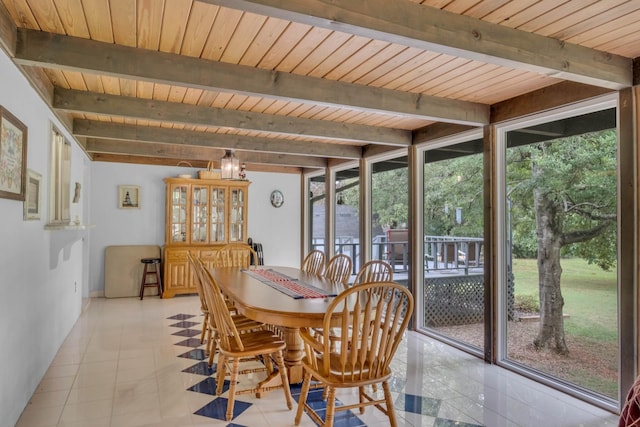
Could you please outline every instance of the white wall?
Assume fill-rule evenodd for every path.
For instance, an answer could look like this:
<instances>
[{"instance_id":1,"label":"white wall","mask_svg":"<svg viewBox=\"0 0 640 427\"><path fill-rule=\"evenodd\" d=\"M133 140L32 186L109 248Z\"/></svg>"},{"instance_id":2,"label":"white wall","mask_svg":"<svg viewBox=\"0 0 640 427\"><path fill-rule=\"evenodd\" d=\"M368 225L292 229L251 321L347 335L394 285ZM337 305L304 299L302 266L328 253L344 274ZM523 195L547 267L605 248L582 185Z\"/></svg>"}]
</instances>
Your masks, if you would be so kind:
<instances>
[{"instance_id":1,"label":"white wall","mask_svg":"<svg viewBox=\"0 0 640 427\"><path fill-rule=\"evenodd\" d=\"M265 264L286 266L299 267L301 259L300 249L301 235L301 187L301 179L299 175L249 172L247 178L252 181L249 191L249 235L256 242L262 243L264 252ZM284 203L280 208L276 208L271 205L270 198L271 191L279 189L284 194Z\"/></svg>"},{"instance_id":2,"label":"white wall","mask_svg":"<svg viewBox=\"0 0 640 427\"><path fill-rule=\"evenodd\" d=\"M91 224L96 226L91 230L91 287L90 296L104 296L104 255L106 247L114 245L163 245L165 225L165 187L164 178L184 173L195 175L196 171L190 168L159 166L146 166L129 164L93 162L91 169L92 187L90 197ZM248 171L247 179L253 182L249 188L249 237L263 244L266 264L275 265L298 266L300 262L300 176L295 174L260 173ZM118 185L136 185L140 187L140 209L117 209ZM285 203L281 208L274 208L270 203L270 192L277 188L284 193Z\"/></svg>"},{"instance_id":3,"label":"white wall","mask_svg":"<svg viewBox=\"0 0 640 427\"><path fill-rule=\"evenodd\" d=\"M80 314L82 305L82 288L89 269L83 264L88 245L85 232L69 231L46 231L44 227L48 216L50 129L51 121L69 140L73 141L22 75L2 51L0 55L0 73L2 80L0 87L0 104L28 127L27 167L43 175L42 216L40 220L23 221L23 202L0 198L0 300L0 389L0 424L14 425L39 383L60 346ZM72 142L71 183L80 182L84 189L91 186L84 181L85 171L89 164L83 152ZM83 215L85 203L71 205L71 216Z\"/></svg>"}]
</instances>

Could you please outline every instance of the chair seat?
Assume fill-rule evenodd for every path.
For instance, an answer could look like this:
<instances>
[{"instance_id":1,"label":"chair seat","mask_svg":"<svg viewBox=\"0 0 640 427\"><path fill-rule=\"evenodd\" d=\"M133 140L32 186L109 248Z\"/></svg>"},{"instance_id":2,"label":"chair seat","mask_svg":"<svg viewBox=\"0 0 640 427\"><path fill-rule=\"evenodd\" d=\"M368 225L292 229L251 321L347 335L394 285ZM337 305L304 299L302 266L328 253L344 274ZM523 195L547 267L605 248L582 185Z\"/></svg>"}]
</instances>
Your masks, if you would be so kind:
<instances>
[{"instance_id":1,"label":"chair seat","mask_svg":"<svg viewBox=\"0 0 640 427\"><path fill-rule=\"evenodd\" d=\"M224 354L230 355L234 357L249 357L261 354L272 353L285 349L285 342L268 330L260 330L247 332L242 334L242 343L245 349L240 349L234 341L230 341L230 347L226 350L220 347L219 351Z\"/></svg>"},{"instance_id":2,"label":"chair seat","mask_svg":"<svg viewBox=\"0 0 640 427\"><path fill-rule=\"evenodd\" d=\"M232 319L236 327L239 331L256 330L262 329L266 326L263 323L255 321L244 316L245 315L236 314L232 315Z\"/></svg>"},{"instance_id":3,"label":"chair seat","mask_svg":"<svg viewBox=\"0 0 640 427\"><path fill-rule=\"evenodd\" d=\"M304 367L310 371L314 377L318 379L324 383L337 388L348 388L356 386L364 386L378 383L388 380L392 374L390 369L386 369L386 373L382 375L378 375L372 378L369 377L370 372L370 368L368 364L362 367L350 366L345 367L340 365L340 354L331 354L330 370L327 374L314 368L314 364L310 364L303 361ZM322 356L318 356L316 359L317 366L323 366Z\"/></svg>"}]
</instances>

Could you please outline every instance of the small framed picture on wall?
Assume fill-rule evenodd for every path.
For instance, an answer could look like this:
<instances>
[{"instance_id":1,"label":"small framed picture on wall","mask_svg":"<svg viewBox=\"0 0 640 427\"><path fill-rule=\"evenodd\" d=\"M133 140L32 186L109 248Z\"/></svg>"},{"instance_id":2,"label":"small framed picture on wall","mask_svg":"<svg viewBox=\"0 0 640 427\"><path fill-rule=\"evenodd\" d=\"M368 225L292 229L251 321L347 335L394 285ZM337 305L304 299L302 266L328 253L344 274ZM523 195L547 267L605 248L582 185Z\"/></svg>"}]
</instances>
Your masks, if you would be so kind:
<instances>
[{"instance_id":1,"label":"small framed picture on wall","mask_svg":"<svg viewBox=\"0 0 640 427\"><path fill-rule=\"evenodd\" d=\"M131 185L120 185L118 188L118 208L125 209L140 209L140 190L139 186Z\"/></svg>"},{"instance_id":2,"label":"small framed picture on wall","mask_svg":"<svg viewBox=\"0 0 640 427\"><path fill-rule=\"evenodd\" d=\"M41 217L41 187L42 175L28 168L27 173L26 191L24 205L24 220L39 220Z\"/></svg>"}]
</instances>

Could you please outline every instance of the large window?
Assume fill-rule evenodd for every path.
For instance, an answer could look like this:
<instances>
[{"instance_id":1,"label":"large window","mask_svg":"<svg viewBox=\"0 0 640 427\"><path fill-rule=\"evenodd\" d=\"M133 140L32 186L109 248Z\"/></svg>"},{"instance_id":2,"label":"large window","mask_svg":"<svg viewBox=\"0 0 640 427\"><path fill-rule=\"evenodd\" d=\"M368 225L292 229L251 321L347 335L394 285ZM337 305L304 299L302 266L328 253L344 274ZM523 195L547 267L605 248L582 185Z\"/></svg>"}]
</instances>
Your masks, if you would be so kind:
<instances>
[{"instance_id":1,"label":"large window","mask_svg":"<svg viewBox=\"0 0 640 427\"><path fill-rule=\"evenodd\" d=\"M416 296L415 329L475 355L600 406L614 411L636 374L635 266L634 247L635 149L628 102L619 102L612 95L522 119L456 135L412 148L409 156L382 158L365 165L370 181L359 181L359 167L330 172L335 212L335 252L347 252L358 262L359 234L356 217L366 222L368 258L386 260L394 265L394 280L408 278ZM359 200L367 202L362 216ZM369 197L360 197L359 191L370 191ZM316 220L312 207L311 223Z\"/></svg>"},{"instance_id":2,"label":"large window","mask_svg":"<svg viewBox=\"0 0 640 427\"><path fill-rule=\"evenodd\" d=\"M501 193L505 228L501 242L504 271L500 285L501 303L502 361L527 373L576 391L614 402L618 399L619 356L618 335L617 229L618 195L618 150L616 126L616 109L611 106L605 109L567 112L551 120L542 118L508 126L501 135L504 175Z\"/></svg>"},{"instance_id":3,"label":"large window","mask_svg":"<svg viewBox=\"0 0 640 427\"><path fill-rule=\"evenodd\" d=\"M335 240L334 245L334 254L345 254L351 257L353 264L353 274L359 269L360 244L360 188L359 167L348 168L335 172L334 192L335 196L334 205L335 212L334 231Z\"/></svg>"},{"instance_id":4,"label":"large window","mask_svg":"<svg viewBox=\"0 0 640 427\"><path fill-rule=\"evenodd\" d=\"M371 231L371 258L387 261L393 268L395 280L406 283L409 263L408 226L409 221L408 190L408 159L406 155L399 157L381 160L371 164L371 219L370 223Z\"/></svg>"},{"instance_id":5,"label":"large window","mask_svg":"<svg viewBox=\"0 0 640 427\"><path fill-rule=\"evenodd\" d=\"M326 208L326 191L325 187L326 176L324 175L314 176L307 179L308 187L309 206L308 235L308 243L307 252L316 249L325 252Z\"/></svg>"},{"instance_id":6,"label":"large window","mask_svg":"<svg viewBox=\"0 0 640 427\"><path fill-rule=\"evenodd\" d=\"M426 330L480 353L484 347L485 325L484 232L483 179L483 140L476 136L462 141L457 140L425 151L423 159L423 247L424 263L422 287L424 310L420 314L421 327Z\"/></svg>"}]
</instances>

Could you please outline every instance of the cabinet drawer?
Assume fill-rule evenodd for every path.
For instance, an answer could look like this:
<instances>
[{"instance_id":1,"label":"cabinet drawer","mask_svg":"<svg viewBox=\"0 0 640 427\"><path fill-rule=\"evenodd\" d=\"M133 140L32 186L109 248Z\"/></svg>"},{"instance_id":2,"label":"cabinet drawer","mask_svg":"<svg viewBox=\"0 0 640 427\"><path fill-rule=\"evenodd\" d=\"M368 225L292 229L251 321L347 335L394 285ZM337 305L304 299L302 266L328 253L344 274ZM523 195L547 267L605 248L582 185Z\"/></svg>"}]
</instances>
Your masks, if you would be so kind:
<instances>
[{"instance_id":1,"label":"cabinet drawer","mask_svg":"<svg viewBox=\"0 0 640 427\"><path fill-rule=\"evenodd\" d=\"M216 249L207 249L205 250L201 250L199 255L202 260L205 261L213 261L217 255L218 250Z\"/></svg>"},{"instance_id":2,"label":"cabinet drawer","mask_svg":"<svg viewBox=\"0 0 640 427\"><path fill-rule=\"evenodd\" d=\"M187 262L188 260L187 256L188 252L189 251L183 250L178 250L180 251L172 250L166 250L165 253L165 262Z\"/></svg>"}]
</instances>

